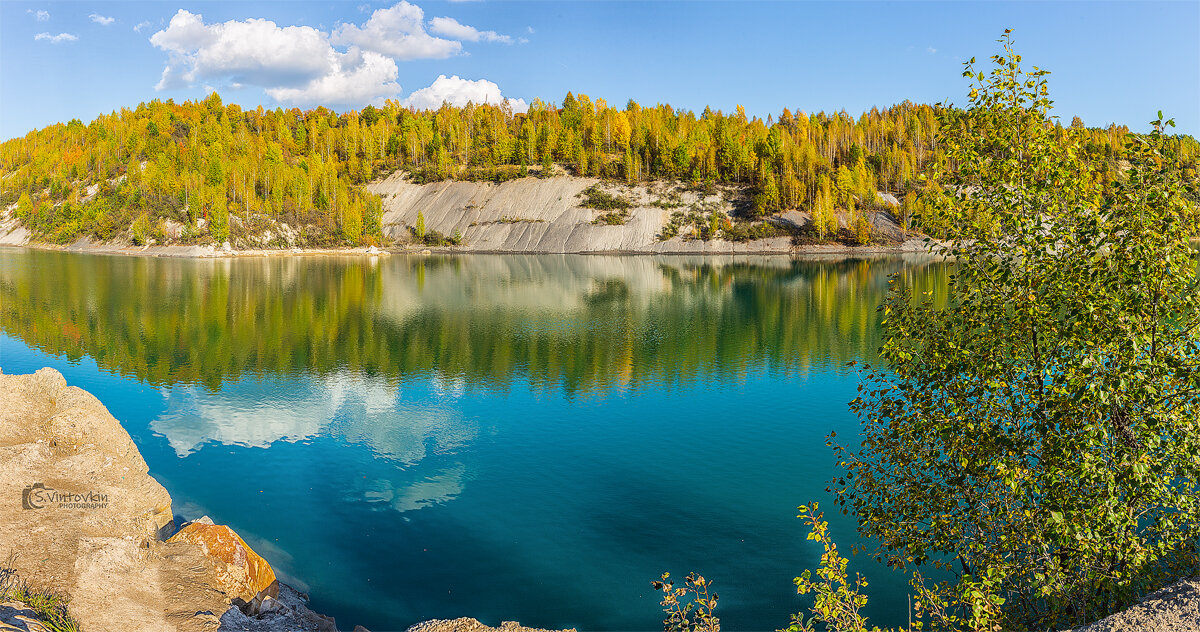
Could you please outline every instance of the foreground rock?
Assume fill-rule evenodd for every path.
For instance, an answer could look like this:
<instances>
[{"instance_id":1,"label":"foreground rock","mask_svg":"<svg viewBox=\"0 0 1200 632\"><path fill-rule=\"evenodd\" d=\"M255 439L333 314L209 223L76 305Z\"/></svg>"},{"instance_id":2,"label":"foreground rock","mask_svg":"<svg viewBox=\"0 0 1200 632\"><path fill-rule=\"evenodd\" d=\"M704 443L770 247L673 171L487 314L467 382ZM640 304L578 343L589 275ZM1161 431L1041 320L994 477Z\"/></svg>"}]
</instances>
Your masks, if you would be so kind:
<instances>
[{"instance_id":1,"label":"foreground rock","mask_svg":"<svg viewBox=\"0 0 1200 632\"><path fill-rule=\"evenodd\" d=\"M460 618L451 620L433 620L420 623L408 628L406 632L577 632L573 629L556 631L523 627L518 623L510 621L503 622L499 627L490 627L472 618Z\"/></svg>"},{"instance_id":2,"label":"foreground rock","mask_svg":"<svg viewBox=\"0 0 1200 632\"><path fill-rule=\"evenodd\" d=\"M256 591L250 600L243 600L244 592L231 593L229 560L238 561L237 547L205 547L188 537L163 542L173 529L170 495L149 475L146 464L128 434L96 398L81 389L67 386L61 374L49 368L32 375L14 376L0 375L0 553L12 556L10 564L18 574L40 588L67 596L71 613L87 632L212 632L219 630L335 630L332 620L308 611L300 594L264 591L262 583L275 584L274 574L264 560L253 572L245 572L245 589ZM236 599L255 604L253 619L233 605ZM234 535L247 560L252 552Z\"/></svg>"},{"instance_id":3,"label":"foreground rock","mask_svg":"<svg viewBox=\"0 0 1200 632\"><path fill-rule=\"evenodd\" d=\"M264 600L279 598L279 583L270 565L256 553L228 526L214 524L206 517L198 521L187 524L177 533L169 539L168 543L185 542L199 546L204 553L216 566L218 584L225 594L240 608L248 614L258 614Z\"/></svg>"},{"instance_id":4,"label":"foreground rock","mask_svg":"<svg viewBox=\"0 0 1200 632\"><path fill-rule=\"evenodd\" d=\"M1200 632L1200 578L1184 579L1147 596L1140 603L1097 622L1075 629L1074 632L1122 632L1131 631L1154 632Z\"/></svg>"},{"instance_id":5,"label":"foreground rock","mask_svg":"<svg viewBox=\"0 0 1200 632\"><path fill-rule=\"evenodd\" d=\"M9 601L0 603L0 632L50 632L38 617L37 613L25 603L18 601Z\"/></svg>"}]
</instances>

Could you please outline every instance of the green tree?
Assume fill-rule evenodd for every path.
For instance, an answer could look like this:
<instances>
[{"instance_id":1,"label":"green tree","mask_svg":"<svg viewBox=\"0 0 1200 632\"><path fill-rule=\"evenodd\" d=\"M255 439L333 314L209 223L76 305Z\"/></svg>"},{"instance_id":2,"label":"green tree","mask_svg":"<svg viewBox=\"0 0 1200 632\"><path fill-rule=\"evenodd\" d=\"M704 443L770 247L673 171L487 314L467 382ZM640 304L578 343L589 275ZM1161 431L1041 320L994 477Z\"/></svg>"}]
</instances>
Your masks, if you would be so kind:
<instances>
[{"instance_id":1,"label":"green tree","mask_svg":"<svg viewBox=\"0 0 1200 632\"><path fill-rule=\"evenodd\" d=\"M32 225L35 217L34 213L35 208L28 192L24 192L19 196L16 212L18 217L27 225Z\"/></svg>"},{"instance_id":2,"label":"green tree","mask_svg":"<svg viewBox=\"0 0 1200 632\"><path fill-rule=\"evenodd\" d=\"M1046 70L1024 71L1006 30L990 74L976 72L972 59L963 75L973 79L968 108L942 111L942 144L948 148L933 202L951 219L951 244L938 251L955 259L956 267L944 308L911 293L896 279L884 308L883 370L866 370L860 396L851 404L864 423L861 448L835 447L846 475L835 489L837 499L856 516L862 535L880 542L879 556L900 568L939 567L952 578L926 585L935 602L952 604L941 621L978 629L1057 629L1098 619L1179 577L1196 572L1200 514L1200 292L1196 255L1188 243L1197 233L1182 183L1178 157L1168 149L1160 116L1151 134L1128 149L1131 166L1107 189L1093 175L1077 136L1058 137L1051 121ZM996 617L968 624L969 615L1002 603Z\"/></svg>"},{"instance_id":3,"label":"green tree","mask_svg":"<svg viewBox=\"0 0 1200 632\"><path fill-rule=\"evenodd\" d=\"M822 174L818 179L817 192L812 209L812 223L816 230L819 240L837 236L839 225L837 214L834 207L834 201L830 186L829 179Z\"/></svg>"},{"instance_id":4,"label":"green tree","mask_svg":"<svg viewBox=\"0 0 1200 632\"><path fill-rule=\"evenodd\" d=\"M418 240L423 240L426 233L426 228L425 219L422 212L418 212L414 234Z\"/></svg>"},{"instance_id":5,"label":"green tree","mask_svg":"<svg viewBox=\"0 0 1200 632\"><path fill-rule=\"evenodd\" d=\"M223 243L229 239L229 215L225 193L219 189L211 190L211 202L209 216L209 231L214 240L219 244Z\"/></svg>"},{"instance_id":6,"label":"green tree","mask_svg":"<svg viewBox=\"0 0 1200 632\"><path fill-rule=\"evenodd\" d=\"M756 213L760 216L768 215L778 210L780 206L780 196L774 175L768 172L760 191L755 196L754 200Z\"/></svg>"},{"instance_id":7,"label":"green tree","mask_svg":"<svg viewBox=\"0 0 1200 632\"><path fill-rule=\"evenodd\" d=\"M141 213L131 226L131 234L134 244L139 245L146 245L148 242L148 237L150 228L148 215L145 213Z\"/></svg>"},{"instance_id":8,"label":"green tree","mask_svg":"<svg viewBox=\"0 0 1200 632\"><path fill-rule=\"evenodd\" d=\"M363 226L363 209L356 204L351 204L344 212L342 231L344 235L351 245L360 245L362 242Z\"/></svg>"}]
</instances>

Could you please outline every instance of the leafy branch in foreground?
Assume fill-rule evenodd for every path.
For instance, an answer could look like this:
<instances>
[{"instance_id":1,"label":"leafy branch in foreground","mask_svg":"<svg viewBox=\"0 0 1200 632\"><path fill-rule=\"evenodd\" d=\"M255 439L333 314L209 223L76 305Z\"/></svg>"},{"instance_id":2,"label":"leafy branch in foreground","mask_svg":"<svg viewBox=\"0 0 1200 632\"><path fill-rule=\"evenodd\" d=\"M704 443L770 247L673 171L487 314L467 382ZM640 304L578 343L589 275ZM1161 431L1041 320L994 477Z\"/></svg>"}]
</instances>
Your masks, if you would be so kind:
<instances>
[{"instance_id":1,"label":"leafy branch in foreground","mask_svg":"<svg viewBox=\"0 0 1200 632\"><path fill-rule=\"evenodd\" d=\"M841 556L828 531L828 522L824 521L817 502L810 506L801 506L799 516L811 529L806 539L819 542L823 548L820 566L817 571L817 580L812 579L812 570L805 570L802 575L794 580L798 594L805 595L810 593L814 594L814 604L811 609L812 617L806 618L802 613L794 615L787 632L810 632L816 629L815 624L820 622L836 630L855 631L868 630L866 617L859 612L868 601L863 591L869 583L858 573L851 582L847 570L848 560Z\"/></svg>"},{"instance_id":2,"label":"leafy branch in foreground","mask_svg":"<svg viewBox=\"0 0 1200 632\"><path fill-rule=\"evenodd\" d=\"M714 614L718 599L717 593L710 593L710 583L702 576L692 573L687 576L683 587L676 588L668 573L663 573L661 580L652 582L653 587L663 593L661 604L667 616L664 620L664 632L720 632L720 621Z\"/></svg>"},{"instance_id":3,"label":"leafy branch in foreground","mask_svg":"<svg viewBox=\"0 0 1200 632\"><path fill-rule=\"evenodd\" d=\"M895 277L883 309L883 369L866 367L853 409L864 423L858 448L832 444L844 473L832 489L838 504L856 517L862 537L879 543L875 558L911 572L919 618L943 630L1059 629L1101 618L1200 567L1200 283L1192 240L1198 235L1195 197L1163 132L1173 122L1155 119L1152 133L1126 146L1129 165L1106 183L1081 156L1081 135L1056 136L1045 70L1024 71L1006 30L989 75L965 64L971 86L969 108L943 110L940 143L947 154L931 178L926 201L948 220L949 244L937 248L956 263L943 306L929 294L915 296ZM818 596L814 617L838 629L864 630L862 580L850 581L818 515L807 519L826 550L818 582L805 574L796 585ZM916 570L930 567L949 580L927 583Z\"/></svg>"},{"instance_id":4,"label":"leafy branch in foreground","mask_svg":"<svg viewBox=\"0 0 1200 632\"><path fill-rule=\"evenodd\" d=\"M867 580L857 572L852 582L847 571L848 560L841 555L836 544L832 539L818 503L801 507L799 516L811 530L807 539L819 542L824 548L816 580L809 569L794 580L799 595L814 594L814 603L807 618L803 613L793 614L790 626L781 632L814 632L819 629L829 629L841 632L884 632L877 626L870 626L861 611L867 604ZM916 631L926 629L926 623L933 630L966 630L972 632L998 632L1004 599L994 594L998 578L993 574L982 578L966 577L951 591L944 585L927 586L923 576L917 571L909 580L914 596L909 626L894 629Z\"/></svg>"}]
</instances>

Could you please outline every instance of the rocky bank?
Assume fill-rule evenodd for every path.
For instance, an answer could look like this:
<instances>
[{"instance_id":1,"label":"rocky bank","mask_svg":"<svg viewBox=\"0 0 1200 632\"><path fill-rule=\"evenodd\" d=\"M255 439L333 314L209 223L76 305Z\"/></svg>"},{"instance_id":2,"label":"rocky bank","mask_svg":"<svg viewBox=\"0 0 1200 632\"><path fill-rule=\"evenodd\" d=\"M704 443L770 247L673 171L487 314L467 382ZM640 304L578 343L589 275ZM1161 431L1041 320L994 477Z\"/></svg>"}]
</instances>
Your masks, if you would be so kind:
<instances>
[{"instance_id":1,"label":"rocky bank","mask_svg":"<svg viewBox=\"0 0 1200 632\"><path fill-rule=\"evenodd\" d=\"M278 582L269 566L228 528L203 519L176 532L170 495L152 476L129 435L96 398L81 389L68 386L59 372L44 368L33 375L0 375L0 553L9 560L5 563L33 585L68 597L70 611L85 631L144 632L240 630L336 630L333 620L307 610L306 597Z\"/></svg>"},{"instance_id":2,"label":"rocky bank","mask_svg":"<svg viewBox=\"0 0 1200 632\"><path fill-rule=\"evenodd\" d=\"M1128 631L1151 632L1200 632L1200 577L1183 580L1146 596L1140 603L1097 622L1076 629L1072 632L1124 632Z\"/></svg>"},{"instance_id":3,"label":"rocky bank","mask_svg":"<svg viewBox=\"0 0 1200 632\"><path fill-rule=\"evenodd\" d=\"M129 434L96 398L80 388L68 386L60 373L47 367L31 375L0 375L0 568L11 569L34 587L67 597L69 611L85 632L337 632L334 620L308 609L307 596L278 581L269 563L254 552L233 530L203 517L179 526L174 523L171 496L152 476ZM38 632L41 628L33 612L20 602L0 602L0 631ZM427 622L414 627L421 632L487 632L493 630L472 619ZM506 622L499 632L525 632L519 625Z\"/></svg>"}]
</instances>

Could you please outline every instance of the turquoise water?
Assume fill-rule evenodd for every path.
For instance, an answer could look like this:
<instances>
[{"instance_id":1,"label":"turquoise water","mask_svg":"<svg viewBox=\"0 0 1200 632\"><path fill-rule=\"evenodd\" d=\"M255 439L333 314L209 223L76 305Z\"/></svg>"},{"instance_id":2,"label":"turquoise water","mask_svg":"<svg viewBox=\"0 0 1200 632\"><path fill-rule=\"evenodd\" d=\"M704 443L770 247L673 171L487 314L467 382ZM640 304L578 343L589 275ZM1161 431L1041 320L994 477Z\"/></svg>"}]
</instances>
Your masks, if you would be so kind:
<instances>
[{"instance_id":1,"label":"turquoise water","mask_svg":"<svg viewBox=\"0 0 1200 632\"><path fill-rule=\"evenodd\" d=\"M858 421L846 411L858 379L845 363L872 359L878 344L877 311L891 273L930 288L944 282L944 268L915 260L562 256L506 256L173 260L0 250L0 369L21 374L49 365L98 397L129 431L183 519L205 514L236 529L290 583L311 594L313 609L335 616L343 629L400 630L422 619L472 616L491 624L513 619L532 626L589 630L660 630L662 615L649 582L666 570L679 577L694 569L713 581L725 630L776 630L808 603L794 593L791 578L818 563L820 551L795 517L797 504L828 499L824 486L836 472L825 435L853 436ZM855 564L870 577L874 623L900 623L908 594L902 578L869 561ZM856 541L852 522L831 516L832 531L844 548Z\"/></svg>"}]
</instances>

